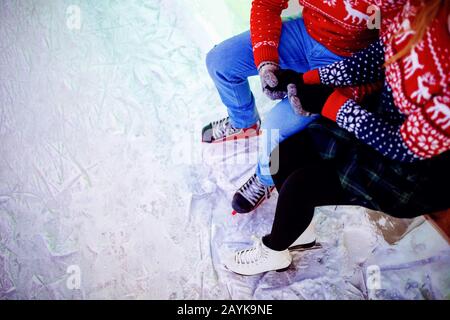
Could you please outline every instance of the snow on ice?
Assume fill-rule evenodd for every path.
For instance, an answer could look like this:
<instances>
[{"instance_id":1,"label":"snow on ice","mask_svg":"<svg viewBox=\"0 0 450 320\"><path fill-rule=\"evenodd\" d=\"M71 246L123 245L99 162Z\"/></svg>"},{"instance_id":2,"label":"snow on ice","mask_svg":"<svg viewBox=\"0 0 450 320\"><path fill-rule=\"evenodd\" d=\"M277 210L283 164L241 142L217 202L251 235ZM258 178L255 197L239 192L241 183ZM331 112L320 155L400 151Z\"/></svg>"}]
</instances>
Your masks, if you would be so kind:
<instances>
[{"instance_id":1,"label":"snow on ice","mask_svg":"<svg viewBox=\"0 0 450 320\"><path fill-rule=\"evenodd\" d=\"M69 1L4 1L0 5L0 241L0 299L7 299L335 299L440 299L450 297L450 253L448 245L424 219L400 221L355 207L318 208L314 221L323 248L296 254L293 266L285 273L270 272L257 277L243 277L226 272L220 260L228 250L246 246L252 234L262 235L270 230L276 201L276 195L253 215L231 216L230 200L234 191L252 173L256 152L251 146L237 145L236 154L250 154L251 163L238 165L220 158L220 146L201 146L199 134L202 124L226 115L204 65L205 52L217 42L245 28L247 22L236 11L232 1L182 0L76 1L81 17L79 29L67 26ZM378 288L367 288L367 271L372 266L379 268L381 284ZM251 80L262 115L272 105L260 94L258 79ZM404 229L398 236L391 230Z\"/></svg>"}]
</instances>

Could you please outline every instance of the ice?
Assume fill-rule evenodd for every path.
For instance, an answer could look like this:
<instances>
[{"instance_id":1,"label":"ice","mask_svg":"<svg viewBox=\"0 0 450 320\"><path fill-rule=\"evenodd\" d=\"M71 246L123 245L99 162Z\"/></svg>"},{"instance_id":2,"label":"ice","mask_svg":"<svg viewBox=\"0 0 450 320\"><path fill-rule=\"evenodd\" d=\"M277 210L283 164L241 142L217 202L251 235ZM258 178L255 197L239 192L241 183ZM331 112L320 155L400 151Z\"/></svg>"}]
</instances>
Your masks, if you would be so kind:
<instances>
[{"instance_id":1,"label":"ice","mask_svg":"<svg viewBox=\"0 0 450 320\"><path fill-rule=\"evenodd\" d=\"M262 235L269 232L276 202L276 195L253 215L231 216L230 200L235 189L252 174L256 153L253 140L249 145L239 144L227 160L222 158L220 146L201 146L198 135L203 124L226 115L204 65L205 54L214 44L247 28L250 1L232 0L193 0L76 1L81 14L81 29L69 25L71 1L5 1L0 2L0 222L0 299L189 299L286 299L449 298L449 246L427 222L417 223L403 238L391 230L411 224L376 216L359 207L318 208L314 222L324 248L295 255L295 262L289 271L245 278L230 273L223 268L220 260L228 250L248 245L252 234ZM382 273L382 289L372 292L366 289L366 268L378 264ZM258 80L252 78L251 83L262 115L273 104L260 94ZM80 270L80 286L74 290L68 283L73 265ZM250 156L247 164L233 164L235 154Z\"/></svg>"}]
</instances>

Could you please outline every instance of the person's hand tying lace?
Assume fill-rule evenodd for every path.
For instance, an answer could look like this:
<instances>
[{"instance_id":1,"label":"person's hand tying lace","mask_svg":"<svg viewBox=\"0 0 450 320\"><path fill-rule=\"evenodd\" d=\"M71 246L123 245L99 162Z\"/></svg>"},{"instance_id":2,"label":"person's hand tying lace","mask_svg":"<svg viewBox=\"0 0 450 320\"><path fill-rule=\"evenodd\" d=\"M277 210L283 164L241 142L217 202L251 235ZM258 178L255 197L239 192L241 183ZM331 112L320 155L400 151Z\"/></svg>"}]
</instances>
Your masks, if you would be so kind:
<instances>
[{"instance_id":1,"label":"person's hand tying lace","mask_svg":"<svg viewBox=\"0 0 450 320\"><path fill-rule=\"evenodd\" d=\"M309 116L312 114L320 114L326 101L333 91L332 88L320 84L318 85L305 85L303 79L303 74L289 69L280 69L273 72L278 82L277 86L272 90L279 92L286 92L290 103L295 112L300 115Z\"/></svg>"}]
</instances>

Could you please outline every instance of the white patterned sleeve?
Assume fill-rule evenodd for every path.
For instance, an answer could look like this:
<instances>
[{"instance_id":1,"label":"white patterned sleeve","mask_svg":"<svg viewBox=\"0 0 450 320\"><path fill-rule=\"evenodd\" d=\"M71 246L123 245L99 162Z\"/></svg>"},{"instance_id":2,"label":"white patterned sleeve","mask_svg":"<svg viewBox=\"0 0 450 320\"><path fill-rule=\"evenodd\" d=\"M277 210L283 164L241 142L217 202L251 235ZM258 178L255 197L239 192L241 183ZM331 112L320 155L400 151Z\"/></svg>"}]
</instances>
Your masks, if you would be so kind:
<instances>
[{"instance_id":1,"label":"white patterned sleeve","mask_svg":"<svg viewBox=\"0 0 450 320\"><path fill-rule=\"evenodd\" d=\"M383 63L384 65L384 43L379 39L377 42L373 43L365 49L347 58L324 67L319 68L318 71L321 83L329 86L338 87L353 86L376 82L382 80L384 77Z\"/></svg>"},{"instance_id":2,"label":"white patterned sleeve","mask_svg":"<svg viewBox=\"0 0 450 320\"><path fill-rule=\"evenodd\" d=\"M402 122L396 121L368 111L359 105L353 100L349 99L345 103L339 110L336 117L336 121L339 126L347 130L355 135L357 139L372 147L390 159L402 162L414 162L423 158L412 152L404 140L401 133Z\"/></svg>"}]
</instances>

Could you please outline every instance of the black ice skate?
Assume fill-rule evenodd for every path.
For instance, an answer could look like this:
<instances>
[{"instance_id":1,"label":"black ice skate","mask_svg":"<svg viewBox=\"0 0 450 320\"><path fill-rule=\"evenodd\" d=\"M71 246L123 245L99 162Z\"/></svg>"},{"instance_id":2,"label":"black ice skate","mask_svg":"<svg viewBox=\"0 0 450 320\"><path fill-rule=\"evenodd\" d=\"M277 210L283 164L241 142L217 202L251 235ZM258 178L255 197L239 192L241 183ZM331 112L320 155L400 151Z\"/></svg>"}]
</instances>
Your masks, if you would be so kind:
<instances>
[{"instance_id":1,"label":"black ice skate","mask_svg":"<svg viewBox=\"0 0 450 320\"><path fill-rule=\"evenodd\" d=\"M275 188L272 186L265 186L260 180L256 174L255 174L237 191L233 197L232 206L236 213L245 214L243 213L248 213L256 209L262 202L270 197L271 193Z\"/></svg>"}]
</instances>

